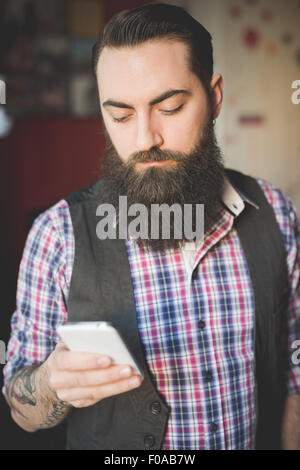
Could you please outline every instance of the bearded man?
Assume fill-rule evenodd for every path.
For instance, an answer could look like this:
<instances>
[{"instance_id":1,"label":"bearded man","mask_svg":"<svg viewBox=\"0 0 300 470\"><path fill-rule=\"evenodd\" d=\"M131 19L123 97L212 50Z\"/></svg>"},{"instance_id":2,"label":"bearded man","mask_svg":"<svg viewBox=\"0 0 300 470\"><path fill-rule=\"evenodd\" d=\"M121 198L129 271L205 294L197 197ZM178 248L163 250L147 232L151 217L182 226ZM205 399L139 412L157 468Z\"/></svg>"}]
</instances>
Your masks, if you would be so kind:
<instances>
[{"instance_id":1,"label":"bearded man","mask_svg":"<svg viewBox=\"0 0 300 470\"><path fill-rule=\"evenodd\" d=\"M117 14L108 24L93 51L93 61L98 84L101 112L107 143L102 179L61 201L38 218L28 238L20 271L17 308L12 321L12 334L8 349L8 362L5 368L5 393L13 418L24 430L31 431L54 426L68 417L68 449L300 449L300 367L289 360L292 346L300 332L300 276L299 237L296 212L286 195L268 183L225 169L214 131L214 123L221 110L223 90L222 75L213 73L212 41L206 29L181 8L164 4L150 4ZM204 205L204 237L200 242L188 238L183 229L181 238L174 237L175 217L170 218L170 237L165 239L160 229L158 238L99 239L96 234L97 210L101 204L111 203L117 210L116 225L120 220L119 196L126 196L128 205L141 204L149 210L154 205L193 205L192 224L197 229L196 205ZM57 327L67 321L100 321L111 321L126 339L144 375L143 379L129 367L113 363L108 356L70 351L57 335ZM154 224L149 211L146 223Z\"/></svg>"}]
</instances>

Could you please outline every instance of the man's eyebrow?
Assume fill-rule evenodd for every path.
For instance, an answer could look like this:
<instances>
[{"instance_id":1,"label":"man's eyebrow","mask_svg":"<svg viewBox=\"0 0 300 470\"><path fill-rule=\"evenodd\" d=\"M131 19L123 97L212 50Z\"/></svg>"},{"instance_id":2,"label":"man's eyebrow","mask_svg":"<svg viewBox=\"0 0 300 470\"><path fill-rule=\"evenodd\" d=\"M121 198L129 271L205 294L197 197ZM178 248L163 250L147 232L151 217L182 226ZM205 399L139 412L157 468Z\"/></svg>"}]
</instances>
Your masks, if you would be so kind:
<instances>
[{"instance_id":1,"label":"man's eyebrow","mask_svg":"<svg viewBox=\"0 0 300 470\"><path fill-rule=\"evenodd\" d=\"M178 90L169 90L163 93L156 98L152 100L149 104L152 106L161 102L175 95L181 94L190 95L192 93L188 90L180 89ZM109 99L102 103L104 107L111 106L121 108L129 109L133 109L135 108L131 105L121 102Z\"/></svg>"}]
</instances>

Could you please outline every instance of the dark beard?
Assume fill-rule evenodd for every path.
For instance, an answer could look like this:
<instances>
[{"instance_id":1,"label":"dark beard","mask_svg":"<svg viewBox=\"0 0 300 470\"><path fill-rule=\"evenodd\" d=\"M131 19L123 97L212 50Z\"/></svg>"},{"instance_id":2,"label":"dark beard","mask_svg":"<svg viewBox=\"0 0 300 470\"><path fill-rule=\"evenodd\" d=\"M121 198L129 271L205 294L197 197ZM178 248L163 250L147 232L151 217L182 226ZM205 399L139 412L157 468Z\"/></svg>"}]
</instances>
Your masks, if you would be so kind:
<instances>
[{"instance_id":1,"label":"dark beard","mask_svg":"<svg viewBox=\"0 0 300 470\"><path fill-rule=\"evenodd\" d=\"M119 205L119 196L127 196L127 206L138 203L145 205L148 211L148 233L151 234L151 205L166 203L169 207L177 203L183 208L184 204L191 204L193 208L192 225L194 232L196 228L196 204L204 204L204 227L206 232L210 229L214 221L222 195L224 180L224 165L220 149L217 144L212 120L210 119L204 129L203 136L193 150L188 154L164 150L154 147L148 151L134 153L125 164L116 151L106 130L106 157L103 163L103 181L107 201L117 209ZM174 239L174 218L171 212L170 227L170 239L163 239L160 228L159 239L141 239L137 239L138 243L154 250L159 251L170 248L176 248L188 240L185 236L182 228L182 239ZM135 162L158 161L166 160L173 160L177 162L176 166L160 167L154 166L137 171L134 166ZM128 217L129 224L131 219Z\"/></svg>"}]
</instances>

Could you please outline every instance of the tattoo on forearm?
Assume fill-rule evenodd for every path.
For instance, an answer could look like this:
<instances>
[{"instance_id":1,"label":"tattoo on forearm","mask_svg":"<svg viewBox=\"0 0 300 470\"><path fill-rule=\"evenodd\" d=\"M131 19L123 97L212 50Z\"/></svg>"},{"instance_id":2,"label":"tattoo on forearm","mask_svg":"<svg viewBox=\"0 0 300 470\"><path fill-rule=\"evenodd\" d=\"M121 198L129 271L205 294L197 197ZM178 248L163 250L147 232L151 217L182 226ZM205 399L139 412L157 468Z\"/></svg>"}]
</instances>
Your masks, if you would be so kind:
<instances>
[{"instance_id":1,"label":"tattoo on forearm","mask_svg":"<svg viewBox=\"0 0 300 470\"><path fill-rule=\"evenodd\" d=\"M40 425L40 429L44 429L55 425L60 421L60 419L64 417L69 406L66 402L62 401L53 404L53 410Z\"/></svg>"},{"instance_id":2,"label":"tattoo on forearm","mask_svg":"<svg viewBox=\"0 0 300 470\"><path fill-rule=\"evenodd\" d=\"M6 387L6 399L13 412L18 414L27 420L26 411L23 415L23 408L16 405L16 403L23 405L37 406L41 401L40 391L37 391L35 369L40 366L38 365L29 366L22 369L15 374L8 383ZM70 409L70 405L63 401L57 401L53 403L44 404L49 411L48 415L39 426L40 429L44 429L55 426L57 424L64 418ZM50 406L53 408L51 412Z\"/></svg>"},{"instance_id":3,"label":"tattoo on forearm","mask_svg":"<svg viewBox=\"0 0 300 470\"><path fill-rule=\"evenodd\" d=\"M14 375L8 384L6 388L6 393L9 400L13 398L20 404L28 404L34 406L37 404L34 394L36 390L35 379L35 374L32 372L36 369L37 365L27 367L21 370Z\"/></svg>"}]
</instances>

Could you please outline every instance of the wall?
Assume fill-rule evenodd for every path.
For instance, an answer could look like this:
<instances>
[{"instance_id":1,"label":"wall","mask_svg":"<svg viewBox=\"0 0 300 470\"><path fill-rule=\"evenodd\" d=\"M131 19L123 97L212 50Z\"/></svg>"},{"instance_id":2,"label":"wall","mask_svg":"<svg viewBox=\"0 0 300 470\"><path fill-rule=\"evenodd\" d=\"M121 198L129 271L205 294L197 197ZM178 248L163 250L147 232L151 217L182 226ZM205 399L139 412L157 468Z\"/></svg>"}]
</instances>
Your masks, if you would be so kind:
<instances>
[{"instance_id":1,"label":"wall","mask_svg":"<svg viewBox=\"0 0 300 470\"><path fill-rule=\"evenodd\" d=\"M100 118L81 119L49 118L42 119L35 118L17 121L10 136L0 143L1 162L2 166L6 162L6 185L1 187L0 192L6 200L5 208L6 212L6 227L10 235L10 242L14 249L12 262L15 267L19 262L26 236L33 217L41 211L49 207L61 198L78 189L95 181L99 178L99 169L100 161L103 156L105 143Z\"/></svg>"},{"instance_id":2,"label":"wall","mask_svg":"<svg viewBox=\"0 0 300 470\"><path fill-rule=\"evenodd\" d=\"M227 166L243 171L251 175L262 177L285 190L292 198L300 213L300 105L293 104L291 100L292 91L291 83L300 79L300 2L296 0L283 1L278 0L179 0L171 3L185 6L192 15L205 26L212 35L214 45L215 73L222 73L224 80L224 101L222 111L217 123L217 135L226 159Z\"/></svg>"}]
</instances>

